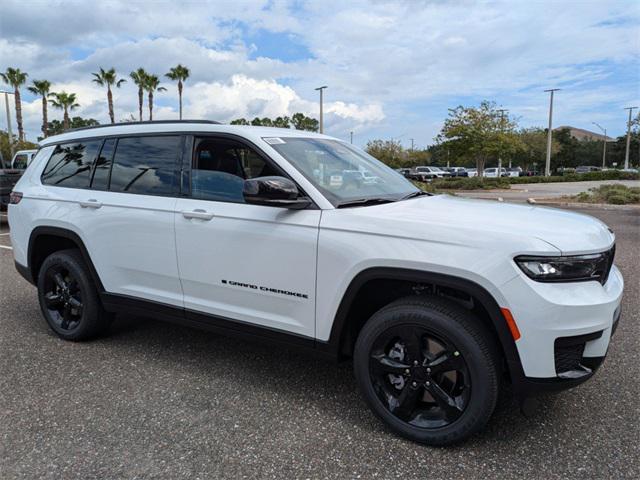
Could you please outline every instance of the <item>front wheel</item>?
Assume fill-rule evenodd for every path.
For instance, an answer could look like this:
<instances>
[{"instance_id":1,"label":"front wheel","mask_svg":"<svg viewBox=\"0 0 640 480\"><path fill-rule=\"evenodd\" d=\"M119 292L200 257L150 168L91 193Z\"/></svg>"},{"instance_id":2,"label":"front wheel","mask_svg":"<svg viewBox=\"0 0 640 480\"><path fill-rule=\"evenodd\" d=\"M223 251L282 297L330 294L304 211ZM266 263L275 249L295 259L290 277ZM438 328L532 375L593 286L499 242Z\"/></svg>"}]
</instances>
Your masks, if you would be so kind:
<instances>
[{"instance_id":1,"label":"front wheel","mask_svg":"<svg viewBox=\"0 0 640 480\"><path fill-rule=\"evenodd\" d=\"M498 395L498 364L491 339L478 319L457 304L437 297L426 296L401 299L381 309L370 318L358 336L354 353L354 367L357 383L365 399L374 412L396 433L415 441L432 445L446 445L461 441L484 427L494 410Z\"/></svg>"}]
</instances>

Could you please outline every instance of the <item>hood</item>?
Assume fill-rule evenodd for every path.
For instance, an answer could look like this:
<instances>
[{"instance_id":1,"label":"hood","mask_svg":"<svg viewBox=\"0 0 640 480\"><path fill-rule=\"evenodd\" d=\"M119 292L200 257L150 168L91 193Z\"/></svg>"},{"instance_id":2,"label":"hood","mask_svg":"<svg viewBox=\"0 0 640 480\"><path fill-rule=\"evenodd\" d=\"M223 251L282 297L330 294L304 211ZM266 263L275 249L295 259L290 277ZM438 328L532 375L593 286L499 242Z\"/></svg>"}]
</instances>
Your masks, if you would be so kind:
<instances>
[{"instance_id":1,"label":"hood","mask_svg":"<svg viewBox=\"0 0 640 480\"><path fill-rule=\"evenodd\" d=\"M606 250L614 244L615 237L605 224L590 216L558 209L529 205L522 205L464 198L447 195L435 195L368 207L357 207L339 210L340 214L349 212L341 221L335 222L336 214L329 221L329 226L386 235L419 238L432 241L461 244L481 244L494 245L497 249L501 243L519 240L523 250L533 248L540 250L541 241L547 244L546 250L555 252L552 246L563 254L580 254Z\"/></svg>"}]
</instances>

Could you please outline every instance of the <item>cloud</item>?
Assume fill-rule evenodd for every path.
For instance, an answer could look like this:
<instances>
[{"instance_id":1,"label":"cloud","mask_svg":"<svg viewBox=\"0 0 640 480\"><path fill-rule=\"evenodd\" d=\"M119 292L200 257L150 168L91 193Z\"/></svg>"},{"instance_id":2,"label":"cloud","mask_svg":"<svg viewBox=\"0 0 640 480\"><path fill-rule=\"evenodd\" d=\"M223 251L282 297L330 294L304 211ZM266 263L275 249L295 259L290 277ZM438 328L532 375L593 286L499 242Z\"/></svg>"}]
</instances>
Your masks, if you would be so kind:
<instances>
[{"instance_id":1,"label":"cloud","mask_svg":"<svg viewBox=\"0 0 640 480\"><path fill-rule=\"evenodd\" d=\"M247 116L276 116L298 110L314 114L317 110L317 86L326 84L326 131L343 137L355 129L361 139L372 136L415 138L420 145L430 142L442 123L447 107L493 99L511 109L526 124L545 124L546 98L542 89L561 85L564 93L558 97L557 117L570 124L587 121L592 116L617 118L620 104L640 100L638 73L640 69L640 10L624 2L503 2L366 0L282 1L260 0L161 3L141 1L31 3L5 0L0 19L0 68L11 65L30 72L30 78L46 78L54 82L77 87L83 115L91 114L103 122L107 113L99 89L88 86L93 70L114 66L122 76L140 66L161 75L178 62L187 65L193 73L186 85L188 115L225 119ZM116 93L116 117L121 118L137 111L135 89L129 83ZM158 115L173 116L177 109L175 86L162 78L169 91L158 96ZM307 57L289 60L282 45L280 56L277 42L293 37ZM255 43L257 38L276 42L265 50ZM624 118L610 127L618 133L624 130ZM35 133L38 129L39 121L27 126ZM27 104L34 99L25 93Z\"/></svg>"}]
</instances>

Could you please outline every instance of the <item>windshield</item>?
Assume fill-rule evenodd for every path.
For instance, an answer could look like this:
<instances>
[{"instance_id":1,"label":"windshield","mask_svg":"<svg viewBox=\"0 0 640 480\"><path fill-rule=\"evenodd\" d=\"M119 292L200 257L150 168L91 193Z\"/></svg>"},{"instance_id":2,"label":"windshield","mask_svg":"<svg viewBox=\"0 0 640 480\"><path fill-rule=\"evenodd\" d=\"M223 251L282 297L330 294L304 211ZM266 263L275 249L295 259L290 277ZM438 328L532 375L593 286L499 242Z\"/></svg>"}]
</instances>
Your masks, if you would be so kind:
<instances>
[{"instance_id":1,"label":"windshield","mask_svg":"<svg viewBox=\"0 0 640 480\"><path fill-rule=\"evenodd\" d=\"M316 138L288 137L265 138L265 141L296 168L335 206L356 200L377 199L398 200L420 190L403 176L363 151L341 141Z\"/></svg>"}]
</instances>

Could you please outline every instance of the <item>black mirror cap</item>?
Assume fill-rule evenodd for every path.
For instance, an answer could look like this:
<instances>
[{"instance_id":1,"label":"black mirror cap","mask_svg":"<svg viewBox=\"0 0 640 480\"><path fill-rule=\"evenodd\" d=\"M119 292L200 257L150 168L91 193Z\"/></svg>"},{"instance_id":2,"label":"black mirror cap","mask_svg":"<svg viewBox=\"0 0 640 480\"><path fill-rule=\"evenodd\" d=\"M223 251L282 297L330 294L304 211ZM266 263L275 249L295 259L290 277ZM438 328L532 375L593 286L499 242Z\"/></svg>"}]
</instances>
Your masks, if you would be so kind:
<instances>
[{"instance_id":1,"label":"black mirror cap","mask_svg":"<svg viewBox=\"0 0 640 480\"><path fill-rule=\"evenodd\" d=\"M279 176L264 176L245 180L243 188L243 195L246 203L257 205L275 206L293 209L302 209L307 207L311 202L305 198L299 198L299 191L294 182L287 178Z\"/></svg>"}]
</instances>

